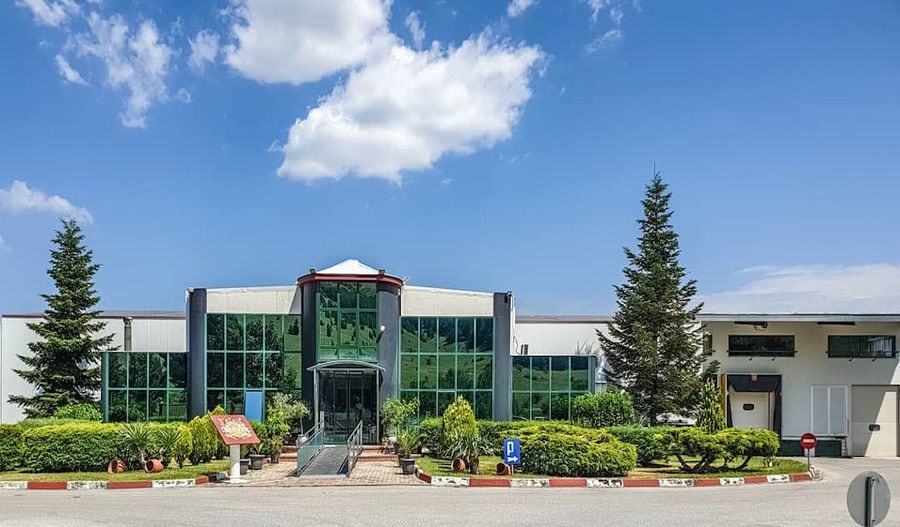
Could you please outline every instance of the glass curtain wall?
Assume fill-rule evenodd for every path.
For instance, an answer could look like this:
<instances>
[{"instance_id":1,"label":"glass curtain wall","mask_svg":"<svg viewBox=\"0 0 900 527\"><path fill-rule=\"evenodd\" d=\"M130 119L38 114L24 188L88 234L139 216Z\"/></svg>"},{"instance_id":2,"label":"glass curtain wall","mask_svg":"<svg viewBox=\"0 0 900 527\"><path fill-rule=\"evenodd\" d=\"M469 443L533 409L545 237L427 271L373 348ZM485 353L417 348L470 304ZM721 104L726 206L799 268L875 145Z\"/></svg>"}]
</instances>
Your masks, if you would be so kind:
<instances>
[{"instance_id":1,"label":"glass curtain wall","mask_svg":"<svg viewBox=\"0 0 900 527\"><path fill-rule=\"evenodd\" d=\"M104 383L102 396L105 422L159 421L184 421L187 417L187 353L143 352L128 351L116 352L104 352Z\"/></svg>"},{"instance_id":2,"label":"glass curtain wall","mask_svg":"<svg viewBox=\"0 0 900 527\"><path fill-rule=\"evenodd\" d=\"M376 285L372 283L322 281L318 283L317 301L318 313L318 328L317 361L321 362L341 359L377 362L377 337L378 333Z\"/></svg>"},{"instance_id":3,"label":"glass curtain wall","mask_svg":"<svg viewBox=\"0 0 900 527\"><path fill-rule=\"evenodd\" d=\"M419 419L442 415L447 406L459 396L466 398L472 406L478 419L491 419L493 415L493 372L494 332L493 319L489 317L401 317L401 355L400 380L401 398L406 399L418 398L420 402Z\"/></svg>"},{"instance_id":4,"label":"glass curtain wall","mask_svg":"<svg viewBox=\"0 0 900 527\"><path fill-rule=\"evenodd\" d=\"M301 342L300 335L301 321L299 315L225 314L208 314L206 329L206 405L208 411L220 405L230 414L244 414L244 403L247 391L264 391L266 407L276 392L295 393L299 395L301 386Z\"/></svg>"},{"instance_id":5,"label":"glass curtain wall","mask_svg":"<svg viewBox=\"0 0 900 527\"><path fill-rule=\"evenodd\" d=\"M512 358L512 419L571 420L571 401L580 394L593 392L591 379L593 372L591 357L583 356L517 356Z\"/></svg>"}]
</instances>

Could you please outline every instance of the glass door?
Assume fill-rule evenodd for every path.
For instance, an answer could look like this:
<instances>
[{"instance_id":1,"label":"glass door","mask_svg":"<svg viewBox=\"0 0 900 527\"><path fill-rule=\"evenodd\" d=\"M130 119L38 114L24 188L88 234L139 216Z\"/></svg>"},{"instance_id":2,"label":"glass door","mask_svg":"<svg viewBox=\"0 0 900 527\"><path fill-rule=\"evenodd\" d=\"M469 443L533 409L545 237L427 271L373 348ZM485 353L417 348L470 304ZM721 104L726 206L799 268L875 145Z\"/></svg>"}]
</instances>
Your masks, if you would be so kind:
<instances>
[{"instance_id":1,"label":"glass door","mask_svg":"<svg viewBox=\"0 0 900 527\"><path fill-rule=\"evenodd\" d=\"M377 372L368 370L324 370L319 372L320 394L320 410L324 431L325 442L338 443L346 441L350 434L361 420L363 424L363 441L371 445L378 441L378 409Z\"/></svg>"}]
</instances>

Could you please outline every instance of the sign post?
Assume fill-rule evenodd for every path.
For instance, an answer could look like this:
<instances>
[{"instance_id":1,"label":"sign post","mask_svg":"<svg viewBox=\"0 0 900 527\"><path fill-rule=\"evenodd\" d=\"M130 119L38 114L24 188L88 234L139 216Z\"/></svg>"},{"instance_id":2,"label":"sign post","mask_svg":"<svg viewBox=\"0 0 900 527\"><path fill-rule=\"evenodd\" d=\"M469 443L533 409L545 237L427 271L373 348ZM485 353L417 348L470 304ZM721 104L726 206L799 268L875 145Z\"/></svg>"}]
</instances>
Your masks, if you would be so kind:
<instances>
[{"instance_id":1,"label":"sign post","mask_svg":"<svg viewBox=\"0 0 900 527\"><path fill-rule=\"evenodd\" d=\"M520 440L515 438L511 439L503 439L503 458L505 463L511 466L518 465L521 463L520 447Z\"/></svg>"},{"instance_id":2,"label":"sign post","mask_svg":"<svg viewBox=\"0 0 900 527\"><path fill-rule=\"evenodd\" d=\"M211 420L224 443L229 446L230 462L230 471L227 483L244 483L249 481L241 478L240 469L240 446L247 444L257 444L261 442L256 435L246 417L242 415L210 415Z\"/></svg>"},{"instance_id":3,"label":"sign post","mask_svg":"<svg viewBox=\"0 0 900 527\"><path fill-rule=\"evenodd\" d=\"M807 459L807 469L810 470L810 451L816 447L817 443L817 439L815 435L811 433L807 432L802 435L800 439L800 443L801 447L805 450Z\"/></svg>"}]
</instances>

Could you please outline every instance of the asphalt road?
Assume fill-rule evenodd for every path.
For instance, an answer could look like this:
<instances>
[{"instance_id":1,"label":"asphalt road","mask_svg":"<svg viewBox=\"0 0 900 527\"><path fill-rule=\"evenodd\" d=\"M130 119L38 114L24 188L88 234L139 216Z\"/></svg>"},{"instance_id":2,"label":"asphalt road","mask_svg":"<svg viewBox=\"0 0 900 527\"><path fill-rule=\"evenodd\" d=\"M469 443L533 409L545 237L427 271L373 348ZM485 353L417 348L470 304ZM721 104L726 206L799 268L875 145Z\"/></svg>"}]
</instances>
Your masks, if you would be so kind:
<instances>
[{"instance_id":1,"label":"asphalt road","mask_svg":"<svg viewBox=\"0 0 900 527\"><path fill-rule=\"evenodd\" d=\"M882 472L895 495L900 495L900 460L820 460L818 464L827 472L823 482L688 489L481 489L419 487L271 488L234 488L212 485L191 489L99 491L0 491L0 525L69 527L218 525L225 526L414 526L566 526L571 525L678 526L758 525L763 526L853 526L845 507L846 488L853 476L867 469ZM883 525L900 525L900 510L893 508Z\"/></svg>"}]
</instances>

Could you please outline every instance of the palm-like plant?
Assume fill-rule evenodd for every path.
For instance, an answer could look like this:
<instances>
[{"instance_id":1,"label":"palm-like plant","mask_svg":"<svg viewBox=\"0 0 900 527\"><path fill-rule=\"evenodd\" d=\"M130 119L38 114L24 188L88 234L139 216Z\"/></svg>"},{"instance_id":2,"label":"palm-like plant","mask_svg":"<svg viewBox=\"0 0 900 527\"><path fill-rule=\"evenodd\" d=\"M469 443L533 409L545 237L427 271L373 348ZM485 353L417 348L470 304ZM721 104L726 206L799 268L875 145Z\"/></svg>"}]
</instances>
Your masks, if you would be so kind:
<instances>
[{"instance_id":1,"label":"palm-like plant","mask_svg":"<svg viewBox=\"0 0 900 527\"><path fill-rule=\"evenodd\" d=\"M136 455L140 460L142 465L146 462L149 448L154 438L154 435L146 422L134 422L125 424L122 431L123 435L123 442L126 449L132 454Z\"/></svg>"},{"instance_id":2,"label":"palm-like plant","mask_svg":"<svg viewBox=\"0 0 900 527\"><path fill-rule=\"evenodd\" d=\"M477 474L479 469L480 460L479 462L480 455L489 453L492 449L490 442L485 438L475 429L464 428L453 431L449 437L448 446L448 452L451 458L461 458L469 469L471 474Z\"/></svg>"}]
</instances>

